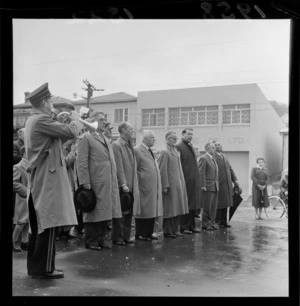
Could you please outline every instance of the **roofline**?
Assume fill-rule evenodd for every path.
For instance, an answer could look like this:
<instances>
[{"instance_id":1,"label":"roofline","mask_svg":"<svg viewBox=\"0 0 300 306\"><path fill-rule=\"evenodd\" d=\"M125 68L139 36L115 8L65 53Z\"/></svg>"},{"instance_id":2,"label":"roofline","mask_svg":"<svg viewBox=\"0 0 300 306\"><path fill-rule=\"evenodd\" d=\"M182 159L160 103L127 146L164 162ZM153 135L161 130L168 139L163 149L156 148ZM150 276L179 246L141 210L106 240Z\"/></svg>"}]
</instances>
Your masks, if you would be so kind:
<instances>
[{"instance_id":1,"label":"roofline","mask_svg":"<svg viewBox=\"0 0 300 306\"><path fill-rule=\"evenodd\" d=\"M110 100L94 101L91 100L90 103L90 105L100 104L111 103L118 103L133 102L137 102L137 98L133 98L131 99L123 99L117 100L119 99ZM72 101L73 105L80 105L88 103L85 101Z\"/></svg>"}]
</instances>

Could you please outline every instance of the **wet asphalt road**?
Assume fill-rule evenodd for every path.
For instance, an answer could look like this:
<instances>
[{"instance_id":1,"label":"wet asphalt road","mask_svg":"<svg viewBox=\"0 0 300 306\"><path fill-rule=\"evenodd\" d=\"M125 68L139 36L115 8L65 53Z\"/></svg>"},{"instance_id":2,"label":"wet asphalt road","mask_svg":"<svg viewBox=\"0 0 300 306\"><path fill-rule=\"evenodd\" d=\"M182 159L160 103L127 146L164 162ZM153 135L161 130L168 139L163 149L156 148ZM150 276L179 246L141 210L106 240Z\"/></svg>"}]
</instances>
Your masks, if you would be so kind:
<instances>
[{"instance_id":1,"label":"wet asphalt road","mask_svg":"<svg viewBox=\"0 0 300 306\"><path fill-rule=\"evenodd\" d=\"M125 246L115 246L110 250L93 251L85 249L83 239L62 240L57 242L56 268L65 270L65 278L56 280L37 280L27 276L26 263L26 252L18 253L13 253L13 296L186 296L209 297L269 297L288 296L288 217L279 218L271 215L263 220L255 220L253 208L249 202L243 202L231 221L232 228L183 236L175 239L162 238L162 232L158 232L159 240L150 242L138 241L133 245ZM201 223L197 221L198 228Z\"/></svg>"}]
</instances>

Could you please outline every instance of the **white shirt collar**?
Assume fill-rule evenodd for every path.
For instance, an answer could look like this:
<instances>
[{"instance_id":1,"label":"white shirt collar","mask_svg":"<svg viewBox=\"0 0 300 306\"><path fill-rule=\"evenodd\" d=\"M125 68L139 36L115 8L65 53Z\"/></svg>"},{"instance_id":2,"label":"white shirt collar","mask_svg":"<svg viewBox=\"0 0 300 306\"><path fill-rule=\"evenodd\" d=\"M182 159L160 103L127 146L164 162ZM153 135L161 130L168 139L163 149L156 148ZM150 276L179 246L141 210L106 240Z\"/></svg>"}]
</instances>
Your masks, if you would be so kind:
<instances>
[{"instance_id":1,"label":"white shirt collar","mask_svg":"<svg viewBox=\"0 0 300 306\"><path fill-rule=\"evenodd\" d=\"M221 153L217 152L216 153L220 156L222 156L222 153L220 152Z\"/></svg>"},{"instance_id":2,"label":"white shirt collar","mask_svg":"<svg viewBox=\"0 0 300 306\"><path fill-rule=\"evenodd\" d=\"M207 152L206 153L212 160L213 158L214 157Z\"/></svg>"},{"instance_id":3,"label":"white shirt collar","mask_svg":"<svg viewBox=\"0 0 300 306\"><path fill-rule=\"evenodd\" d=\"M147 150L151 147L146 146L143 142L141 143Z\"/></svg>"}]
</instances>

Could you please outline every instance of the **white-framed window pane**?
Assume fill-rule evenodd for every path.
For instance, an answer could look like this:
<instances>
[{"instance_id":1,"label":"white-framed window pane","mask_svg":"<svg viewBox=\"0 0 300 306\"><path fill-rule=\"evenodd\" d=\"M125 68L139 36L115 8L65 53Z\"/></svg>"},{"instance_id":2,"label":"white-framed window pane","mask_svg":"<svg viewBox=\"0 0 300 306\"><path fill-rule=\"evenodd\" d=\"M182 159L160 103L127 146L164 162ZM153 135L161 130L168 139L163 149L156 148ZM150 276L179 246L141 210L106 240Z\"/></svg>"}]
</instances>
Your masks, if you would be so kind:
<instances>
[{"instance_id":1,"label":"white-framed window pane","mask_svg":"<svg viewBox=\"0 0 300 306\"><path fill-rule=\"evenodd\" d=\"M114 122L122 122L123 120L123 109L115 109L114 112Z\"/></svg>"},{"instance_id":2,"label":"white-framed window pane","mask_svg":"<svg viewBox=\"0 0 300 306\"><path fill-rule=\"evenodd\" d=\"M242 113L242 123L250 123L250 110L243 110Z\"/></svg>"},{"instance_id":3,"label":"white-framed window pane","mask_svg":"<svg viewBox=\"0 0 300 306\"><path fill-rule=\"evenodd\" d=\"M178 116L180 112L180 108L169 108L169 114L178 114Z\"/></svg>"},{"instance_id":4,"label":"white-framed window pane","mask_svg":"<svg viewBox=\"0 0 300 306\"><path fill-rule=\"evenodd\" d=\"M205 123L205 112L198 112L198 124L200 125L204 125Z\"/></svg>"},{"instance_id":5,"label":"white-framed window pane","mask_svg":"<svg viewBox=\"0 0 300 306\"><path fill-rule=\"evenodd\" d=\"M158 116L157 118L158 120L157 125L160 126L164 126L165 124L165 114L163 113L158 113L157 116Z\"/></svg>"},{"instance_id":6,"label":"white-framed window pane","mask_svg":"<svg viewBox=\"0 0 300 306\"><path fill-rule=\"evenodd\" d=\"M127 116L128 116L128 108L125 108L124 111L124 115Z\"/></svg>"},{"instance_id":7,"label":"white-framed window pane","mask_svg":"<svg viewBox=\"0 0 300 306\"><path fill-rule=\"evenodd\" d=\"M187 125L188 123L188 113L181 113L180 121L180 125Z\"/></svg>"},{"instance_id":8,"label":"white-framed window pane","mask_svg":"<svg viewBox=\"0 0 300 306\"><path fill-rule=\"evenodd\" d=\"M234 104L230 105L223 105L223 109L227 109L225 110L232 109L236 109L236 105Z\"/></svg>"},{"instance_id":9,"label":"white-framed window pane","mask_svg":"<svg viewBox=\"0 0 300 306\"><path fill-rule=\"evenodd\" d=\"M218 122L218 112L207 112L207 124L217 124Z\"/></svg>"},{"instance_id":10,"label":"white-framed window pane","mask_svg":"<svg viewBox=\"0 0 300 306\"><path fill-rule=\"evenodd\" d=\"M172 126L178 126L179 124L179 112L177 113L169 113L169 125Z\"/></svg>"},{"instance_id":11,"label":"white-framed window pane","mask_svg":"<svg viewBox=\"0 0 300 306\"><path fill-rule=\"evenodd\" d=\"M184 108L180 108L181 112L189 112L193 111L193 108L191 107L182 107Z\"/></svg>"},{"instance_id":12,"label":"white-framed window pane","mask_svg":"<svg viewBox=\"0 0 300 306\"><path fill-rule=\"evenodd\" d=\"M150 114L150 126L156 126L157 124L157 115L155 114Z\"/></svg>"},{"instance_id":13,"label":"white-framed window pane","mask_svg":"<svg viewBox=\"0 0 300 306\"><path fill-rule=\"evenodd\" d=\"M214 106L207 106L207 110L209 111L214 110L218 110L218 106L216 105L212 105Z\"/></svg>"},{"instance_id":14,"label":"white-framed window pane","mask_svg":"<svg viewBox=\"0 0 300 306\"><path fill-rule=\"evenodd\" d=\"M240 117L240 111L232 111L232 123L239 123L241 122Z\"/></svg>"},{"instance_id":15,"label":"white-framed window pane","mask_svg":"<svg viewBox=\"0 0 300 306\"><path fill-rule=\"evenodd\" d=\"M163 108L156 108L158 109L154 109L154 113L164 113L165 111L165 109Z\"/></svg>"},{"instance_id":16,"label":"white-framed window pane","mask_svg":"<svg viewBox=\"0 0 300 306\"><path fill-rule=\"evenodd\" d=\"M143 109L142 112L144 114L148 114L146 113L150 114L148 113L153 113L153 109Z\"/></svg>"},{"instance_id":17,"label":"white-framed window pane","mask_svg":"<svg viewBox=\"0 0 300 306\"><path fill-rule=\"evenodd\" d=\"M230 124L231 122L231 111L223 111L223 124Z\"/></svg>"},{"instance_id":18,"label":"white-framed window pane","mask_svg":"<svg viewBox=\"0 0 300 306\"><path fill-rule=\"evenodd\" d=\"M194 111L205 111L206 109L206 107L204 106L196 106L198 107L194 107Z\"/></svg>"},{"instance_id":19,"label":"white-framed window pane","mask_svg":"<svg viewBox=\"0 0 300 306\"><path fill-rule=\"evenodd\" d=\"M190 112L189 115L189 125L196 125L197 123L197 112Z\"/></svg>"},{"instance_id":20,"label":"white-framed window pane","mask_svg":"<svg viewBox=\"0 0 300 306\"><path fill-rule=\"evenodd\" d=\"M147 114L142 114L142 126L146 127L149 126L150 120L149 119L149 115Z\"/></svg>"},{"instance_id":21,"label":"white-framed window pane","mask_svg":"<svg viewBox=\"0 0 300 306\"><path fill-rule=\"evenodd\" d=\"M250 109L250 104L237 104L237 109Z\"/></svg>"}]
</instances>

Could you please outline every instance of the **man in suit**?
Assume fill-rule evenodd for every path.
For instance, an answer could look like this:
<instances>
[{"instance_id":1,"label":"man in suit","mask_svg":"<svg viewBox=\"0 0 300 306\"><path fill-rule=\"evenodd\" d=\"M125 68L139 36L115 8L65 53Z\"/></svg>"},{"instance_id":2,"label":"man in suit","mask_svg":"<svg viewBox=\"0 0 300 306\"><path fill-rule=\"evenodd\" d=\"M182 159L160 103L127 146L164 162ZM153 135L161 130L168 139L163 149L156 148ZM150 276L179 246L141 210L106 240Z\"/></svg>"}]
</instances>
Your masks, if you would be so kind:
<instances>
[{"instance_id":1,"label":"man in suit","mask_svg":"<svg viewBox=\"0 0 300 306\"><path fill-rule=\"evenodd\" d=\"M179 219L181 215L189 214L187 193L186 190L186 186L180 160L180 153L176 150L175 145L177 141L177 134L171 131L166 133L165 137L166 141L166 148L161 150L158 160L160 171L162 184L163 198L163 227L164 237L170 238L174 238L184 235L180 232L179 225Z\"/></svg>"},{"instance_id":2,"label":"man in suit","mask_svg":"<svg viewBox=\"0 0 300 306\"><path fill-rule=\"evenodd\" d=\"M109 141L111 144L112 140L112 131L114 127L111 127L110 123L108 121L105 125L105 130L103 134Z\"/></svg>"},{"instance_id":3,"label":"man in suit","mask_svg":"<svg viewBox=\"0 0 300 306\"><path fill-rule=\"evenodd\" d=\"M105 122L104 113L95 111L90 114L90 122L97 122L98 126L96 132L85 133L78 145L77 162L76 160L77 174L79 185L86 189L93 189L97 199L95 208L90 212L83 212L83 220L85 232L85 248L97 251L102 249L100 248L110 249L111 245L105 239L107 228L107 222L113 218L121 218L121 211L117 180L116 169L113 151L109 143L102 134L105 129Z\"/></svg>"},{"instance_id":4,"label":"man in suit","mask_svg":"<svg viewBox=\"0 0 300 306\"><path fill-rule=\"evenodd\" d=\"M203 209L202 228L206 230L212 230L220 228L215 222L217 208L218 192L219 188L218 175L218 167L216 162L214 158L215 149L215 145L212 143L207 143L205 146L206 153L200 157L198 164L200 175L200 187L202 190L203 205Z\"/></svg>"},{"instance_id":5,"label":"man in suit","mask_svg":"<svg viewBox=\"0 0 300 306\"><path fill-rule=\"evenodd\" d=\"M80 117L76 112L72 112L70 124L65 124L52 120L51 113L53 109L50 93L47 82L29 94L28 99L33 107L30 115L26 122L24 138L26 155L28 160L27 172L29 172L27 201L28 201L30 231L27 258L27 264L28 274L35 278L55 279L64 277L63 271L55 269L55 241L56 231L59 226L73 225L77 224L75 209L73 203L73 199L64 158L62 151L62 144L61 139L70 139L79 135L80 125L76 120Z\"/></svg>"},{"instance_id":6,"label":"man in suit","mask_svg":"<svg viewBox=\"0 0 300 306\"><path fill-rule=\"evenodd\" d=\"M218 141L213 141L216 149L214 156L218 166L219 172L219 183L218 202L216 218L216 222L221 226L219 227L228 228L232 227L228 224L227 219L228 207L233 206L233 183L235 187L240 187L236 176L226 156L222 152L222 144Z\"/></svg>"},{"instance_id":7,"label":"man in suit","mask_svg":"<svg viewBox=\"0 0 300 306\"><path fill-rule=\"evenodd\" d=\"M189 214L180 216L180 232L185 234L200 233L200 230L196 229L195 224L195 216L199 213L201 208L200 193L199 180L200 182L199 170L197 166L196 154L192 144L191 143L193 136L193 129L189 128L182 131L182 138L180 142L176 144L176 148L180 153L180 158L184 175L186 185L188 200L189 210Z\"/></svg>"},{"instance_id":8,"label":"man in suit","mask_svg":"<svg viewBox=\"0 0 300 306\"><path fill-rule=\"evenodd\" d=\"M144 130L142 134L142 141L140 145L135 147L135 152L137 164L137 172L139 189L141 208L140 214L135 216L136 232L135 238L138 240L157 240L157 237L153 235L155 222L155 218L159 217L163 215L162 200L161 181L159 168L157 162L151 149L155 142L155 137L153 131L149 130Z\"/></svg>"},{"instance_id":9,"label":"man in suit","mask_svg":"<svg viewBox=\"0 0 300 306\"><path fill-rule=\"evenodd\" d=\"M17 133L18 134L18 138L17 140L13 142L13 164L16 164L20 162L22 158L21 149L24 145L24 128L20 128Z\"/></svg>"},{"instance_id":10,"label":"man in suit","mask_svg":"<svg viewBox=\"0 0 300 306\"><path fill-rule=\"evenodd\" d=\"M122 211L122 218L113 218L112 223L112 239L114 244L122 246L134 243L130 238L131 233L132 217L140 212L140 204L138 184L137 173L137 168L135 155L131 140L133 132L133 128L131 124L127 122L123 122L117 127L120 135L116 141L112 143L112 147L116 164L118 184L119 187L124 193L131 192L133 196L133 206L130 208Z\"/></svg>"}]
</instances>

